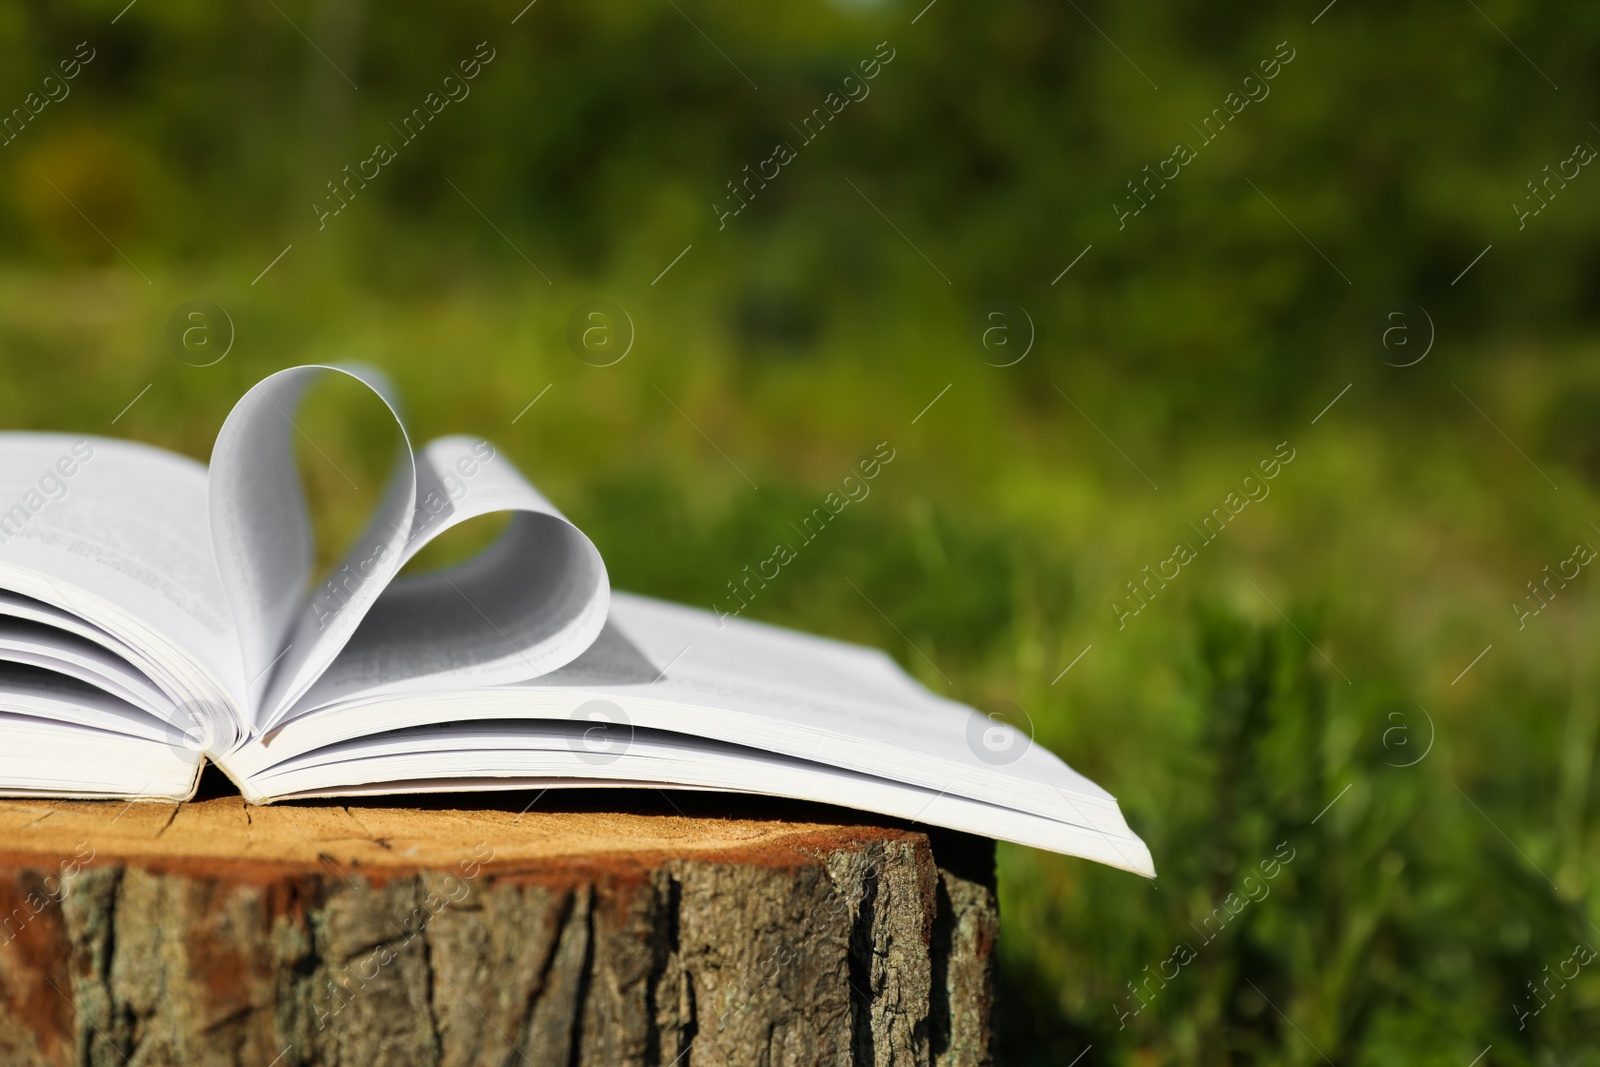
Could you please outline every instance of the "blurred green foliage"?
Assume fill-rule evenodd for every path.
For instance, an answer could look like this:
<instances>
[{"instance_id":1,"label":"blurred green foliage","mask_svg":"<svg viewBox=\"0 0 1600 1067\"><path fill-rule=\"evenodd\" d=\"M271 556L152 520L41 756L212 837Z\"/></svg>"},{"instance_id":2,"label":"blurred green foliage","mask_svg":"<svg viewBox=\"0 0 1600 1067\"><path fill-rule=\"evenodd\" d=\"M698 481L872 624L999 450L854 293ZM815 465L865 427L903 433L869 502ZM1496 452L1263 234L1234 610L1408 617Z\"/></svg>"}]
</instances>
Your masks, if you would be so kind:
<instances>
[{"instance_id":1,"label":"blurred green foliage","mask_svg":"<svg viewBox=\"0 0 1600 1067\"><path fill-rule=\"evenodd\" d=\"M487 434L597 540L618 586L707 606L883 440L898 457L746 613L888 648L928 686L972 703L1005 698L1028 709L1037 739L1115 793L1163 872L1154 885L1084 862L1002 847L1004 1046L1010 1063L1472 1063L1600 1063L1600 980L1588 969L1518 1027L1536 982L1596 930L1596 623L1587 573L1520 629L1509 603L1596 529L1600 178L1582 171L1519 229L1528 184L1600 134L1592 122L1600 8L1467 5L1238 5L852 0L765 9L715 0L420 4L31 0L0 9L0 108L19 106L85 40L95 58L0 151L0 412L7 425L130 435L203 457L234 398L268 371L307 361L361 359L387 369L410 402L413 435ZM336 396L316 399L302 418L325 558L350 534L378 485L391 446L371 412ZM1124 629L1110 606L1283 440L1298 459ZM1295 58L1123 228L1114 206L1283 42ZM164 341L172 310L197 297L225 307L236 335L226 360L185 366ZM622 363L596 368L567 347L568 318L595 297L621 304L637 336ZM996 299L1026 308L1038 336L1026 359L1005 368L980 344L981 312ZM482 41L495 57L411 144L394 130ZM1414 367L1374 341L1402 300L1425 308L1438 340ZM895 56L811 143L794 128L883 43ZM320 229L314 203L382 140L397 156ZM1283 842L1295 858L1212 939L1198 928ZM798 155L720 227L715 204L780 141ZM1173 978L1134 990L1183 942L1195 955Z\"/></svg>"}]
</instances>

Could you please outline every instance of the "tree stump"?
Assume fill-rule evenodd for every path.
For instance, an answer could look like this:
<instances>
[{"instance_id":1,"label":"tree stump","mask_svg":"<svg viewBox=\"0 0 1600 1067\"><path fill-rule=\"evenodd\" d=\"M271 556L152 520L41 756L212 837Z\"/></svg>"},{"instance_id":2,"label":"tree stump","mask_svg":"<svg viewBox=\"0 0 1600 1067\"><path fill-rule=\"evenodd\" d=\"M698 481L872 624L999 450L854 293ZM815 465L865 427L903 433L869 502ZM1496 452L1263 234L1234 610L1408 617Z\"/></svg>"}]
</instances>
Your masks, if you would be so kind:
<instances>
[{"instance_id":1,"label":"tree stump","mask_svg":"<svg viewBox=\"0 0 1600 1067\"><path fill-rule=\"evenodd\" d=\"M235 796L173 804L0 800L0 1059L4 1064L157 1067L201 1065L499 1065L622 1066L988 1065L997 913L992 842L835 809L726 795L612 790L388 798L251 807Z\"/></svg>"}]
</instances>

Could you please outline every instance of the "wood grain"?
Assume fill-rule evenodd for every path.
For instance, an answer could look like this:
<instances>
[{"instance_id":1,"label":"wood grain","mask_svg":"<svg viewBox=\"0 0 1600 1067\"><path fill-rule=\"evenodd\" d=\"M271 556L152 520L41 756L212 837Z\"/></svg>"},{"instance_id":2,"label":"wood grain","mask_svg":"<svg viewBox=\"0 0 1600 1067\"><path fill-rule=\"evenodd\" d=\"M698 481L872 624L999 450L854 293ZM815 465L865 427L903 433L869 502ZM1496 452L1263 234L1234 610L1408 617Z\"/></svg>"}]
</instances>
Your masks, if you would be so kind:
<instances>
[{"instance_id":1,"label":"wood grain","mask_svg":"<svg viewBox=\"0 0 1600 1067\"><path fill-rule=\"evenodd\" d=\"M730 796L574 792L249 807L234 796L177 804L0 800L0 1062L33 1065L474 1065L596 1067L739 1065L987 1065L997 919L991 842L863 818L859 812Z\"/></svg>"}]
</instances>

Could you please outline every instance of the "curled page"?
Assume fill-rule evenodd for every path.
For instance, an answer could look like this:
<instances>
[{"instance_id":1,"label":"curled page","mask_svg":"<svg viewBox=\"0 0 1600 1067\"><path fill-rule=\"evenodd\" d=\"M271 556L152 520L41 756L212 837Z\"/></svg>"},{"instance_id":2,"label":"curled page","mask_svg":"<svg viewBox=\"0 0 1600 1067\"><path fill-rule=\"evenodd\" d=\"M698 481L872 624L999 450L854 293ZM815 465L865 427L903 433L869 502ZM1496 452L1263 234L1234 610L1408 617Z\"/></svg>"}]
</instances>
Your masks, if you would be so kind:
<instances>
[{"instance_id":1,"label":"curled page","mask_svg":"<svg viewBox=\"0 0 1600 1067\"><path fill-rule=\"evenodd\" d=\"M235 405L217 436L209 476L211 525L219 570L238 628L255 729L263 729L278 710L306 688L337 653L398 567L410 529L416 489L412 453L386 382L373 369L305 365L279 372L258 383ZM369 525L327 583L307 596L314 556L311 523L292 449L298 430L292 421L304 393L317 379L340 373L367 385L387 406L401 432L402 448L386 491Z\"/></svg>"},{"instance_id":2,"label":"curled page","mask_svg":"<svg viewBox=\"0 0 1600 1067\"><path fill-rule=\"evenodd\" d=\"M149 446L101 438L51 434L0 433L0 590L0 613L96 641L154 683L166 701L149 702L149 711L201 736L208 751L229 751L241 733L245 720L243 675L233 619L212 555L205 468L193 461Z\"/></svg>"},{"instance_id":3,"label":"curled page","mask_svg":"<svg viewBox=\"0 0 1600 1067\"><path fill-rule=\"evenodd\" d=\"M240 400L219 434L211 470L211 517L220 571L239 626L257 736L271 730L290 715L366 691L496 684L536 677L576 659L602 629L609 600L609 582L597 549L486 442L463 437L441 438L416 455L383 380L367 369L311 366L282 371L262 381ZM364 383L384 400L400 432L402 447L386 491L365 531L324 582L306 593L312 562L311 526L292 452L295 410L304 391L318 376L340 372ZM403 564L443 531L476 516L510 511L513 519L504 535L483 554L455 568L390 584Z\"/></svg>"},{"instance_id":4,"label":"curled page","mask_svg":"<svg viewBox=\"0 0 1600 1067\"><path fill-rule=\"evenodd\" d=\"M397 580L379 596L353 637L295 708L299 712L360 695L499 684L534 678L566 665L590 646L604 626L609 604L609 582L602 558L595 546L486 441L460 436L435 440L416 458L417 516L402 562L444 531L467 520L496 512L511 512L511 523L495 544L474 559L440 572Z\"/></svg>"}]
</instances>

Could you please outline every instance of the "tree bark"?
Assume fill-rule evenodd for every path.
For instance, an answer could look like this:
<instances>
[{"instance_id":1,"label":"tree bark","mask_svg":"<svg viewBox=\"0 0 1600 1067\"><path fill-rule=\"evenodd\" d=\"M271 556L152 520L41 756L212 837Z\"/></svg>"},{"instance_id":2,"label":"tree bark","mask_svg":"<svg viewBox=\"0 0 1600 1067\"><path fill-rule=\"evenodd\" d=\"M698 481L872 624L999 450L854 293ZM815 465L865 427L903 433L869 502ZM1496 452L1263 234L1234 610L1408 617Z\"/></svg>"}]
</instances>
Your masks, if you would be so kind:
<instances>
[{"instance_id":1,"label":"tree bark","mask_svg":"<svg viewBox=\"0 0 1600 1067\"><path fill-rule=\"evenodd\" d=\"M419 799L249 807L233 796L176 805L0 800L0 1060L7 1064L179 1067L194 1065L528 1065L656 1067L849 1065L955 1067L989 1064L993 953L998 929L992 843L956 834L924 832L828 808L701 794L582 793L527 796L451 797L438 807L418 807ZM755 817L717 817L730 807Z\"/></svg>"}]
</instances>

